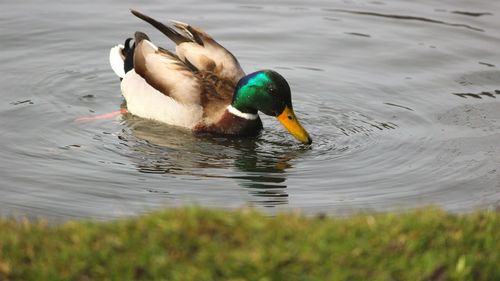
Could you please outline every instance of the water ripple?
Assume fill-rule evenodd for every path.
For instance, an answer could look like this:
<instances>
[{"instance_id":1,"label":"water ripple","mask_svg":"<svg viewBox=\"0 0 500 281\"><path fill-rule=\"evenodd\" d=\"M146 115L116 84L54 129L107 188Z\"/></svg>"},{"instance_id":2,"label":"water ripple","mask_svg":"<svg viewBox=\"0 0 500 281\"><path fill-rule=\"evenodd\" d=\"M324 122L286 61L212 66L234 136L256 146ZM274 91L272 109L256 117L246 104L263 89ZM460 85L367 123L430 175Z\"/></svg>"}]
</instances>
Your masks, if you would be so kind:
<instances>
[{"instance_id":1,"label":"water ripple","mask_svg":"<svg viewBox=\"0 0 500 281\"><path fill-rule=\"evenodd\" d=\"M28 0L0 4L5 11L0 29L5 38L0 56L3 72L0 78L4 103L0 104L1 164L0 214L40 215L47 217L90 217L104 219L136 214L155 208L177 206L195 203L208 207L235 208L250 204L270 213L297 208L307 213L325 212L335 214L364 210L385 210L434 204L449 210L464 211L495 206L500 200L498 90L499 73L494 62L499 60L495 47L500 36L495 27L498 23L496 7L491 1L478 4L479 12L468 12L467 5L440 3L440 15L454 20L426 16L430 6L416 2L352 2L280 3L192 5L187 10L184 2L172 3L167 7L153 1L143 7L147 13L176 17L204 28L235 54L248 72L258 68L275 68L287 78L293 90L294 107L298 117L313 138L312 145L299 144L273 117L263 116L264 130L255 138L232 138L216 136L195 137L188 131L125 114L115 114L122 106L119 81L109 68L107 54L110 46L121 42L134 31L145 26L130 17L127 4L114 0L99 3L79 0L63 4L39 6ZM419 29L409 30L402 20L425 24L426 32ZM157 42L165 42L155 30L144 30ZM394 19L373 24L372 17ZM379 12L359 10L375 5ZM400 14L410 10L414 15Z\"/></svg>"},{"instance_id":2,"label":"water ripple","mask_svg":"<svg viewBox=\"0 0 500 281\"><path fill-rule=\"evenodd\" d=\"M422 22L439 24L448 26L457 27L462 27L471 30L480 32L484 32L484 30L480 28L474 27L467 24L455 23L451 23L439 20L416 16L403 15L393 14L388 14L372 12L360 11L353 10L337 9L330 9L328 8L324 11L345 13L361 15L373 16L386 18L402 20L420 21Z\"/></svg>"}]
</instances>

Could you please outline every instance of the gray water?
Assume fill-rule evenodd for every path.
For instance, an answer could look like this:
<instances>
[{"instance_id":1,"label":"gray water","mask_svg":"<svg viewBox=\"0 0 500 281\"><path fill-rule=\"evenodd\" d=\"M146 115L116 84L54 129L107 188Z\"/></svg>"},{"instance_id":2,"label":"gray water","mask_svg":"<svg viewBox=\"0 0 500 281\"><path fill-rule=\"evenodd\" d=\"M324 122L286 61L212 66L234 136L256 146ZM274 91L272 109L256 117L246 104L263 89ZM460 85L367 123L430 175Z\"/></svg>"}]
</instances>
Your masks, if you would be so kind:
<instances>
[{"instance_id":1,"label":"gray water","mask_svg":"<svg viewBox=\"0 0 500 281\"><path fill-rule=\"evenodd\" d=\"M360 211L399 210L432 204L456 212L499 207L500 200L500 2L488 0L348 1L233 1L229 3L197 1L86 1L9 1L0 1L0 81L2 101L0 108L0 216L32 216L53 219L84 218L107 219L137 214L160 208L193 204L222 208L253 206L269 214L296 209L308 214L321 213L342 214ZM108 50L138 30L148 33L155 43L167 48L174 47L161 34L129 13L128 8L134 8L161 20L176 19L201 27L234 53L247 73L269 67L281 73L291 84L295 111L315 141L310 147L299 144L272 118L263 116L264 130L258 138L230 139L219 137L198 138L183 130L127 115L92 121L81 121L81 117L96 116L118 110L123 102L118 80L108 65Z\"/></svg>"}]
</instances>

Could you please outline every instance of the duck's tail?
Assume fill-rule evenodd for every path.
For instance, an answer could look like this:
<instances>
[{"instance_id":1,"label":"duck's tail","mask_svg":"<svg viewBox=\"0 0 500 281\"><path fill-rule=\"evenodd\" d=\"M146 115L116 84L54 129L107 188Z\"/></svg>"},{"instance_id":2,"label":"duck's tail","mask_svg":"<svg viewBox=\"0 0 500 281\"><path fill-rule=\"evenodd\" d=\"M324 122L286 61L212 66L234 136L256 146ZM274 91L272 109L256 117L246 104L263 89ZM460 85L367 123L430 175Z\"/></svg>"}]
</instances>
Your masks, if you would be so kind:
<instances>
[{"instance_id":1,"label":"duck's tail","mask_svg":"<svg viewBox=\"0 0 500 281\"><path fill-rule=\"evenodd\" d=\"M124 78L126 73L134 68L133 63L133 58L135 47L135 43L130 46L132 38L128 38L123 45L121 44L115 46L110 49L109 58L110 63L111 67L115 73L120 79Z\"/></svg>"}]
</instances>

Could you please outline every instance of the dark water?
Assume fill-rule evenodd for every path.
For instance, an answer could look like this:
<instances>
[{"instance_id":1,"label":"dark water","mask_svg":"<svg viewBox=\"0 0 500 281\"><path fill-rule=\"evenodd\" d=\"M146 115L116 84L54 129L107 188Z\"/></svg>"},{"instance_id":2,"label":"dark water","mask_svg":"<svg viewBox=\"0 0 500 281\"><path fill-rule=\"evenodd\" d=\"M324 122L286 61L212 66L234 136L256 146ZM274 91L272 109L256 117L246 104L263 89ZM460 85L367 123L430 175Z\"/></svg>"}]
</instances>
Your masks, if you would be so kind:
<instances>
[{"instance_id":1,"label":"dark water","mask_svg":"<svg viewBox=\"0 0 500 281\"><path fill-rule=\"evenodd\" d=\"M230 208L252 205L269 213L292 209L313 213L339 214L362 210L392 210L432 204L453 211L468 211L479 208L497 208L500 203L500 2L488 0L472 1L283 1L276 3L261 1L207 4L203 1L148 1L147 5L126 1L30 1L0 1L0 81L2 100L0 104L0 215L40 216L52 219L87 217L105 219L140 213L151 209L196 203L204 206ZM127 115L95 121L75 121L82 117L100 115L118 110L122 102L118 80L108 66L108 49L139 30L147 32L158 45L173 48L159 33L129 14L128 8L135 8L162 20L177 19L202 27L236 55L246 72L270 67L283 74L291 84L295 110L315 141L311 147L298 145L273 118L263 117L265 131L256 139L195 138L188 132Z\"/></svg>"}]
</instances>

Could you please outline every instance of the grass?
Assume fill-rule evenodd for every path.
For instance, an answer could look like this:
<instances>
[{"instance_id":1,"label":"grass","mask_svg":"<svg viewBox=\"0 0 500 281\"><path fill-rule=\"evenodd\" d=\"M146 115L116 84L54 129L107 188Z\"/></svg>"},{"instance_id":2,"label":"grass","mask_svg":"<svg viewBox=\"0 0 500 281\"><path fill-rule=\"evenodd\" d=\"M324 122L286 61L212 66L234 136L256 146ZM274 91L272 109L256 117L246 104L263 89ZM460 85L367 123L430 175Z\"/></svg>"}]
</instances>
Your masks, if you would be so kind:
<instances>
[{"instance_id":1,"label":"grass","mask_svg":"<svg viewBox=\"0 0 500 281\"><path fill-rule=\"evenodd\" d=\"M164 211L133 218L103 223L86 221L73 221L60 225L9 219L0 220L0 280L500 280L500 213L485 211L461 215L450 214L436 209L423 209L401 214L354 215L347 218L307 217L297 214L283 214L270 218L252 210L243 210L231 212L198 208L185 208Z\"/></svg>"}]
</instances>

